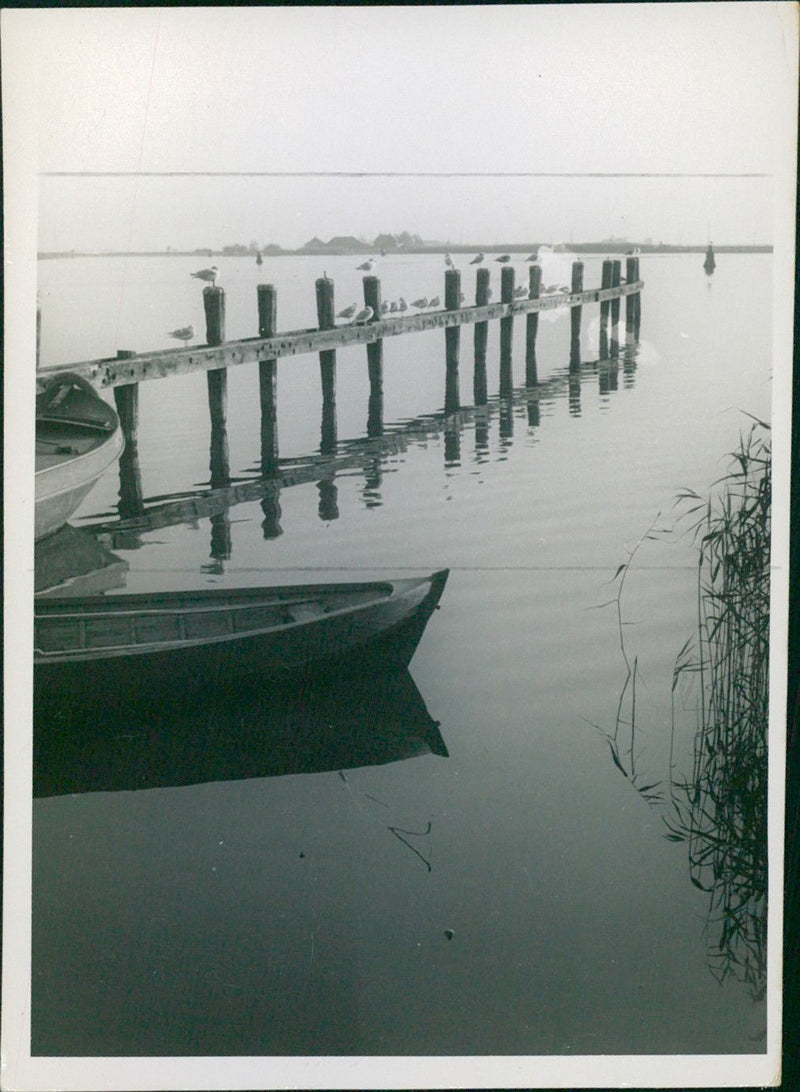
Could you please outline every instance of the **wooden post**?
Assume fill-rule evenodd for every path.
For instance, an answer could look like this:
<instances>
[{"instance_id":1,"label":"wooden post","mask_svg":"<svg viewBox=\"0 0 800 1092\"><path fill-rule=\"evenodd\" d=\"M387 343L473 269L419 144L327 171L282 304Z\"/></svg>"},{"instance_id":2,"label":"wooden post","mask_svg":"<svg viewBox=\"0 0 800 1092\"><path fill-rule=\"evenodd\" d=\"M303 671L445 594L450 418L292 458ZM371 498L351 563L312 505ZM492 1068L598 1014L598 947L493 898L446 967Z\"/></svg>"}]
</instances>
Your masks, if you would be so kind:
<instances>
[{"instance_id":1,"label":"wooden post","mask_svg":"<svg viewBox=\"0 0 800 1092\"><path fill-rule=\"evenodd\" d=\"M580 337L582 314L582 306L571 306L571 335L570 358L570 367L576 369L580 367L581 356ZM583 282L584 264L581 260L572 263L572 276L571 291L573 295L583 291Z\"/></svg>"},{"instance_id":2,"label":"wooden post","mask_svg":"<svg viewBox=\"0 0 800 1092\"><path fill-rule=\"evenodd\" d=\"M473 388L475 405L486 405L488 397L487 390L486 355L488 339L488 322L479 322L475 324L474 339L474 373ZM478 268L476 275L476 306L486 306L489 301L490 270L486 268Z\"/></svg>"},{"instance_id":3,"label":"wooden post","mask_svg":"<svg viewBox=\"0 0 800 1092\"><path fill-rule=\"evenodd\" d=\"M536 348L536 341L538 329L538 312L529 312L526 318L526 387L535 387L538 383ZM529 277L529 299L538 299L540 294L541 280L541 268L537 263L530 266Z\"/></svg>"},{"instance_id":4,"label":"wooden post","mask_svg":"<svg viewBox=\"0 0 800 1092\"><path fill-rule=\"evenodd\" d=\"M213 489L229 484L229 462L226 423L227 401L227 369L211 369L207 373L208 396L211 424L210 466L211 479L210 484ZM203 296L206 321L206 341L209 346L221 345L225 339L225 299L224 290L215 286L206 286L203 291Z\"/></svg>"},{"instance_id":5,"label":"wooden post","mask_svg":"<svg viewBox=\"0 0 800 1092\"><path fill-rule=\"evenodd\" d=\"M141 475L138 453L138 402L139 384L135 383L114 387L113 391L116 408L125 442L125 447L119 459L119 497L118 510L121 519L131 518L141 514L144 508ZM133 351L119 350L116 359L128 359L137 355Z\"/></svg>"},{"instance_id":6,"label":"wooden post","mask_svg":"<svg viewBox=\"0 0 800 1092\"><path fill-rule=\"evenodd\" d=\"M383 434L383 339L367 344L368 371L370 391L369 395L367 429L368 436L378 436ZM372 322L378 322L382 313L382 300L380 278L369 275L363 278L364 305L371 307L373 311Z\"/></svg>"},{"instance_id":7,"label":"wooden post","mask_svg":"<svg viewBox=\"0 0 800 1092\"><path fill-rule=\"evenodd\" d=\"M512 397L513 391L512 356L513 328L514 321L513 316L500 319L500 399L508 399ZM514 298L515 272L512 266L504 266L501 271L501 302L506 303L512 302ZM501 410L500 425L500 432L503 436L504 423L503 414Z\"/></svg>"},{"instance_id":8,"label":"wooden post","mask_svg":"<svg viewBox=\"0 0 800 1092\"><path fill-rule=\"evenodd\" d=\"M501 364L504 357L511 358L514 316L500 319L500 342ZM514 300L515 271L512 266L503 266L501 273L501 301L508 304Z\"/></svg>"},{"instance_id":9,"label":"wooden post","mask_svg":"<svg viewBox=\"0 0 800 1092\"><path fill-rule=\"evenodd\" d=\"M635 298L634 294L630 294L625 297L625 316L626 344L631 344L634 338L635 322ZM628 284L636 283L636 257L628 257L626 260L626 280Z\"/></svg>"},{"instance_id":10,"label":"wooden post","mask_svg":"<svg viewBox=\"0 0 800 1092\"><path fill-rule=\"evenodd\" d=\"M634 339L638 344L640 331L641 309L641 292L637 291L634 295L635 304L634 315ZM640 265L639 258L635 257L635 278L637 282L640 280Z\"/></svg>"},{"instance_id":11,"label":"wooden post","mask_svg":"<svg viewBox=\"0 0 800 1092\"><path fill-rule=\"evenodd\" d=\"M279 454L277 418L277 358L259 360L259 382L261 417L261 472L266 476L274 473L278 466ZM259 338L269 338L277 334L277 294L273 285L260 283L257 287L258 320Z\"/></svg>"},{"instance_id":12,"label":"wooden post","mask_svg":"<svg viewBox=\"0 0 800 1092\"><path fill-rule=\"evenodd\" d=\"M446 372L445 415L458 411L460 404L459 379L460 330L458 326L445 328L446 352ZM460 271L456 269L448 269L445 273L445 309L450 310L457 310L460 306Z\"/></svg>"},{"instance_id":13,"label":"wooden post","mask_svg":"<svg viewBox=\"0 0 800 1092\"><path fill-rule=\"evenodd\" d=\"M336 350L326 350L319 353L322 393L322 411L321 444L320 449L323 454L329 454L335 449L337 438L336 411ZM333 280L323 277L316 280L316 299L319 330L333 329L335 325L334 292Z\"/></svg>"},{"instance_id":14,"label":"wooden post","mask_svg":"<svg viewBox=\"0 0 800 1092\"><path fill-rule=\"evenodd\" d=\"M608 327L610 311L610 300L603 300L600 304L599 359L606 359L608 355ZM611 288L613 268L613 263L609 258L602 262L602 272L601 289Z\"/></svg>"},{"instance_id":15,"label":"wooden post","mask_svg":"<svg viewBox=\"0 0 800 1092\"><path fill-rule=\"evenodd\" d=\"M611 300L611 346L610 351L613 356L618 352L619 342L620 297L617 296ZM611 287L616 288L620 286L621 274L621 262L615 259L612 263L612 276Z\"/></svg>"}]
</instances>

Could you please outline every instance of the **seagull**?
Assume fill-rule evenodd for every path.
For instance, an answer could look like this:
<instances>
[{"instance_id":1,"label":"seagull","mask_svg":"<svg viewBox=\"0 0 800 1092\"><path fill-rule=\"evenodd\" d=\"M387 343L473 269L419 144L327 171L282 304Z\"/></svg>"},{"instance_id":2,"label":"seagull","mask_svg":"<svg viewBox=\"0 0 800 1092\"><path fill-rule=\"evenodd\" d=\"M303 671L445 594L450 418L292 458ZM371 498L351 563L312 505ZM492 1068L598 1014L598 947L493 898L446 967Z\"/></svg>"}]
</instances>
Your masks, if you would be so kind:
<instances>
[{"instance_id":1,"label":"seagull","mask_svg":"<svg viewBox=\"0 0 800 1092\"><path fill-rule=\"evenodd\" d=\"M534 262L537 261L538 257L538 252L535 252L528 256L526 260L530 262Z\"/></svg>"},{"instance_id":2,"label":"seagull","mask_svg":"<svg viewBox=\"0 0 800 1092\"><path fill-rule=\"evenodd\" d=\"M477 256L468 264L479 264L483 261L485 256L483 252L477 253Z\"/></svg>"},{"instance_id":3,"label":"seagull","mask_svg":"<svg viewBox=\"0 0 800 1092\"><path fill-rule=\"evenodd\" d=\"M357 304L353 303L348 307L344 309L338 313L337 317L345 319L350 319L355 315L357 308Z\"/></svg>"},{"instance_id":4,"label":"seagull","mask_svg":"<svg viewBox=\"0 0 800 1092\"><path fill-rule=\"evenodd\" d=\"M169 337L182 341L187 342L192 339L195 335L194 327L191 325L176 329L168 333Z\"/></svg>"},{"instance_id":5,"label":"seagull","mask_svg":"<svg viewBox=\"0 0 800 1092\"><path fill-rule=\"evenodd\" d=\"M404 298L400 296L398 308L400 312L405 312L408 306Z\"/></svg>"},{"instance_id":6,"label":"seagull","mask_svg":"<svg viewBox=\"0 0 800 1092\"><path fill-rule=\"evenodd\" d=\"M514 294L515 298L519 298L527 294L528 288L524 285L515 289Z\"/></svg>"},{"instance_id":7,"label":"seagull","mask_svg":"<svg viewBox=\"0 0 800 1092\"><path fill-rule=\"evenodd\" d=\"M437 294L433 299L430 300L429 305L428 303L429 308L435 308L440 306L440 298Z\"/></svg>"},{"instance_id":8,"label":"seagull","mask_svg":"<svg viewBox=\"0 0 800 1092\"><path fill-rule=\"evenodd\" d=\"M508 263L511 259L509 254L505 254L500 256L495 259L498 262L503 263Z\"/></svg>"},{"instance_id":9,"label":"seagull","mask_svg":"<svg viewBox=\"0 0 800 1092\"><path fill-rule=\"evenodd\" d=\"M383 301L381 307L381 313L386 313L389 309L389 301Z\"/></svg>"},{"instance_id":10,"label":"seagull","mask_svg":"<svg viewBox=\"0 0 800 1092\"><path fill-rule=\"evenodd\" d=\"M358 266L357 268L360 270L369 271L371 270L374 264L374 259L371 258Z\"/></svg>"},{"instance_id":11,"label":"seagull","mask_svg":"<svg viewBox=\"0 0 800 1092\"><path fill-rule=\"evenodd\" d=\"M215 266L200 270L191 274L191 277L210 283L215 286L216 279L218 272L218 268Z\"/></svg>"},{"instance_id":12,"label":"seagull","mask_svg":"<svg viewBox=\"0 0 800 1092\"><path fill-rule=\"evenodd\" d=\"M444 260L447 267L451 268L455 268L452 258L449 252L447 252Z\"/></svg>"},{"instance_id":13,"label":"seagull","mask_svg":"<svg viewBox=\"0 0 800 1092\"><path fill-rule=\"evenodd\" d=\"M367 306L358 313L353 320L353 324L366 324L373 316L374 312L372 306Z\"/></svg>"},{"instance_id":14,"label":"seagull","mask_svg":"<svg viewBox=\"0 0 800 1092\"><path fill-rule=\"evenodd\" d=\"M412 306L420 309L424 308L428 306L428 302L427 297L423 297L415 301L412 301Z\"/></svg>"},{"instance_id":15,"label":"seagull","mask_svg":"<svg viewBox=\"0 0 800 1092\"><path fill-rule=\"evenodd\" d=\"M398 311L398 305L397 301L392 301L390 307L390 313L394 313Z\"/></svg>"}]
</instances>

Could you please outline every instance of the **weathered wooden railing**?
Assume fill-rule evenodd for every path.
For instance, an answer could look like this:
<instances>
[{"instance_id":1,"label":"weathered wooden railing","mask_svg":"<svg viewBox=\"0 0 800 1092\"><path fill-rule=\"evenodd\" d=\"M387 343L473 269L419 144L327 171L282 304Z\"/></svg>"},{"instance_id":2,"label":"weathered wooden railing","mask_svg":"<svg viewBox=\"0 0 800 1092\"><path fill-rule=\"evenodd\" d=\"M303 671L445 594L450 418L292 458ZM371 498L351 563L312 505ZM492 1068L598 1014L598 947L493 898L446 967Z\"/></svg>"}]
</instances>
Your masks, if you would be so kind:
<instances>
[{"instance_id":1,"label":"weathered wooden railing","mask_svg":"<svg viewBox=\"0 0 800 1092\"><path fill-rule=\"evenodd\" d=\"M583 304L616 301L616 314L612 303L612 325L619 322L619 299L625 297L632 301L626 312L626 331L634 330L640 319L639 295L644 284L638 277L638 258L628 259L627 283L620 283L620 261L604 261L603 286L589 290L576 289L582 282L583 262L573 263L573 292L540 295L541 269L531 265L528 298L507 298L514 293L514 268L503 268L503 298L494 304L487 301L488 269L478 269L477 299L475 306L460 306L460 271L446 271L446 309L399 315L380 315L380 284L377 277L364 277L365 303L376 304L374 317L365 324L333 325L333 280L321 277L317 282L318 301L324 298L324 311L320 313L320 327L276 334L276 293L272 285L258 285L259 336L231 341L224 340L224 289L208 287L204 289L207 326L207 345L200 347L173 348L152 352L42 367L36 372L39 390L49 378L67 370L82 375L99 388L115 387L199 371L214 371L254 361L269 362L282 357L334 350L356 344L372 344L385 338L411 333L529 315L564 307L573 308L573 342L580 332L580 317ZM527 347L535 345L537 326L529 323L527 330ZM606 267L614 267L615 278L606 286ZM604 315L601 305L601 333Z\"/></svg>"}]
</instances>

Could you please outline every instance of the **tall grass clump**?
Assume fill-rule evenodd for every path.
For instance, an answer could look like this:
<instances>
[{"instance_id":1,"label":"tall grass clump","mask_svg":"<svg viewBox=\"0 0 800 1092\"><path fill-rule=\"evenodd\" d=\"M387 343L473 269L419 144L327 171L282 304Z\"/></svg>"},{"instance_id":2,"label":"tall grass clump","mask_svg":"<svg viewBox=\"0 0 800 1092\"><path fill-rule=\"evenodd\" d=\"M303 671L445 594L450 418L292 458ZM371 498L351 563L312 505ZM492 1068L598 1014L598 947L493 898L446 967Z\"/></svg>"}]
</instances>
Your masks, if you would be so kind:
<instances>
[{"instance_id":1,"label":"tall grass clump","mask_svg":"<svg viewBox=\"0 0 800 1092\"><path fill-rule=\"evenodd\" d=\"M689 489L678 495L683 516L689 519L698 553L697 632L679 653L673 677L673 695L679 682L691 674L697 690L697 722L691 775L682 782L671 777L671 807L665 819L670 840L687 842L692 882L709 894L707 938L710 968L720 982L731 975L745 982L754 998L763 996L765 984L767 872L767 757L771 482L771 444L769 426L756 420L733 454L729 473L719 482L712 498L705 500Z\"/></svg>"}]
</instances>

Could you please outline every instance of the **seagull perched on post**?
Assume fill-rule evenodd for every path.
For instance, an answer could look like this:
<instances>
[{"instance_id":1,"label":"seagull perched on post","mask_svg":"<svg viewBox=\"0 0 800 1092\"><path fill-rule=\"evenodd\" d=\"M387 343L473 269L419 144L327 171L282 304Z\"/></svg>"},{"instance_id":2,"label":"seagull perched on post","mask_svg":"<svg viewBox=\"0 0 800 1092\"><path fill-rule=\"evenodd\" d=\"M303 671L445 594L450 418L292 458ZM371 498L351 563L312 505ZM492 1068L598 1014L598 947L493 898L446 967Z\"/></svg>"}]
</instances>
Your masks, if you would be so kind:
<instances>
[{"instance_id":1,"label":"seagull perched on post","mask_svg":"<svg viewBox=\"0 0 800 1092\"><path fill-rule=\"evenodd\" d=\"M438 295L431 299L428 305L429 308L435 308L440 307L440 298Z\"/></svg>"},{"instance_id":2,"label":"seagull perched on post","mask_svg":"<svg viewBox=\"0 0 800 1092\"><path fill-rule=\"evenodd\" d=\"M527 259L526 260L530 262L536 262L538 258L538 251L529 255Z\"/></svg>"},{"instance_id":3,"label":"seagull perched on post","mask_svg":"<svg viewBox=\"0 0 800 1092\"><path fill-rule=\"evenodd\" d=\"M337 317L344 319L348 319L352 318L355 314L357 309L357 305L355 302L349 306L338 313Z\"/></svg>"},{"instance_id":4,"label":"seagull perched on post","mask_svg":"<svg viewBox=\"0 0 800 1092\"><path fill-rule=\"evenodd\" d=\"M483 261L485 256L483 252L479 252L473 260L468 264L479 264Z\"/></svg>"},{"instance_id":5,"label":"seagull perched on post","mask_svg":"<svg viewBox=\"0 0 800 1092\"><path fill-rule=\"evenodd\" d=\"M428 302L427 297L422 297L417 300L413 301L411 305L416 308L422 309L428 306Z\"/></svg>"},{"instance_id":6,"label":"seagull perched on post","mask_svg":"<svg viewBox=\"0 0 800 1092\"><path fill-rule=\"evenodd\" d=\"M452 258L449 252L447 252L444 259L445 265L449 268L455 268Z\"/></svg>"},{"instance_id":7,"label":"seagull perched on post","mask_svg":"<svg viewBox=\"0 0 800 1092\"><path fill-rule=\"evenodd\" d=\"M511 259L509 254L505 254L500 256L495 259L498 262L503 263L508 263Z\"/></svg>"},{"instance_id":8,"label":"seagull perched on post","mask_svg":"<svg viewBox=\"0 0 800 1092\"><path fill-rule=\"evenodd\" d=\"M400 296L398 310L401 312L405 312L408 306L404 298Z\"/></svg>"},{"instance_id":9,"label":"seagull perched on post","mask_svg":"<svg viewBox=\"0 0 800 1092\"><path fill-rule=\"evenodd\" d=\"M187 342L192 339L195 335L194 327L190 324L188 326L176 329L168 333L169 337L182 341Z\"/></svg>"},{"instance_id":10,"label":"seagull perched on post","mask_svg":"<svg viewBox=\"0 0 800 1092\"><path fill-rule=\"evenodd\" d=\"M215 266L200 270L191 274L191 278L196 278L216 286L216 279L218 272L218 268Z\"/></svg>"},{"instance_id":11,"label":"seagull perched on post","mask_svg":"<svg viewBox=\"0 0 800 1092\"><path fill-rule=\"evenodd\" d=\"M359 270L370 271L374 264L374 259L371 258L366 261L357 267Z\"/></svg>"},{"instance_id":12,"label":"seagull perched on post","mask_svg":"<svg viewBox=\"0 0 800 1092\"><path fill-rule=\"evenodd\" d=\"M523 285L515 289L514 294L515 298L520 298L528 293L528 287Z\"/></svg>"},{"instance_id":13,"label":"seagull perched on post","mask_svg":"<svg viewBox=\"0 0 800 1092\"><path fill-rule=\"evenodd\" d=\"M367 306L358 313L353 320L353 324L364 324L370 321L374 314L372 306Z\"/></svg>"}]
</instances>

